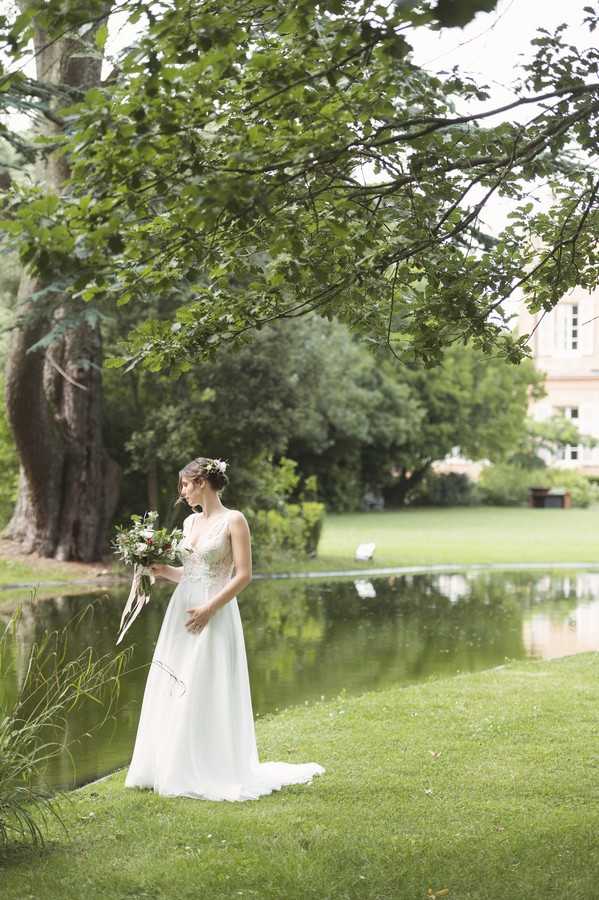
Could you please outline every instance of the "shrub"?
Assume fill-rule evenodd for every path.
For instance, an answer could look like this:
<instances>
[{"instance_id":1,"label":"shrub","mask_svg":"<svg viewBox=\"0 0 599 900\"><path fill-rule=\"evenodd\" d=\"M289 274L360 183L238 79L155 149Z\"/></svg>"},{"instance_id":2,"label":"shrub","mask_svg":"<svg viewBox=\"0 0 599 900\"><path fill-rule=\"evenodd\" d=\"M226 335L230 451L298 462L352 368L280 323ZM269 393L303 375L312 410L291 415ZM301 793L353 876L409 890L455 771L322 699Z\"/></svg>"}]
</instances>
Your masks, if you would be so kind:
<instances>
[{"instance_id":1,"label":"shrub","mask_svg":"<svg viewBox=\"0 0 599 900\"><path fill-rule=\"evenodd\" d=\"M411 502L416 505L453 507L451 506L469 506L480 502L479 491L476 483L463 473L441 473L429 472L413 495Z\"/></svg>"},{"instance_id":2,"label":"shrub","mask_svg":"<svg viewBox=\"0 0 599 900\"><path fill-rule=\"evenodd\" d=\"M505 463L484 467L479 478L478 487L482 502L490 505L507 506L518 506L525 505L528 501L528 490L539 478L536 472L531 470ZM541 480L545 481L545 472L543 471Z\"/></svg>"},{"instance_id":3,"label":"shrub","mask_svg":"<svg viewBox=\"0 0 599 900\"><path fill-rule=\"evenodd\" d=\"M543 473L543 480L549 486L556 488L563 488L570 492L572 507L586 507L599 500L599 486L591 481L588 477L578 471L555 468L547 468Z\"/></svg>"},{"instance_id":4,"label":"shrub","mask_svg":"<svg viewBox=\"0 0 599 900\"><path fill-rule=\"evenodd\" d=\"M301 506L304 523L304 550L307 555L312 558L316 557L325 517L325 509L324 504L316 502L303 502Z\"/></svg>"},{"instance_id":5,"label":"shrub","mask_svg":"<svg viewBox=\"0 0 599 900\"><path fill-rule=\"evenodd\" d=\"M119 679L132 652L132 648L98 657L90 647L73 659L69 659L68 646L71 628L92 609L88 606L62 629L50 632L33 645L16 696L8 702L3 696L3 708L0 720L0 846L19 840L28 840L35 844L44 844L44 825L50 813L62 821L55 805L56 797L40 783L46 762L69 749L65 716L84 699L92 699L103 707L104 717L94 728L99 728L112 713L119 688ZM0 633L0 686L14 667L14 648L21 611L17 610Z\"/></svg>"},{"instance_id":6,"label":"shrub","mask_svg":"<svg viewBox=\"0 0 599 900\"><path fill-rule=\"evenodd\" d=\"M266 564L281 556L300 558L307 556L315 557L324 519L325 509L324 504L312 502L288 503L277 509L248 511L247 515L252 533L255 560L261 564Z\"/></svg>"},{"instance_id":7,"label":"shrub","mask_svg":"<svg viewBox=\"0 0 599 900\"><path fill-rule=\"evenodd\" d=\"M300 491L301 476L296 472L297 462L283 456L276 464L270 455L262 455L256 459L248 471L254 480L245 511L252 535L253 554L255 561L262 565L268 564L278 557L302 558L315 557L323 525L325 510L324 504L311 500L317 495L318 487L316 476L307 477ZM291 502L291 496L300 499L296 502Z\"/></svg>"},{"instance_id":8,"label":"shrub","mask_svg":"<svg viewBox=\"0 0 599 900\"><path fill-rule=\"evenodd\" d=\"M493 505L523 505L528 502L528 489L533 486L565 489L571 493L572 507L587 507L592 503L599 501L599 487L586 476L576 471L557 468L529 469L507 464L498 464L484 469L479 480L479 489L483 502Z\"/></svg>"}]
</instances>

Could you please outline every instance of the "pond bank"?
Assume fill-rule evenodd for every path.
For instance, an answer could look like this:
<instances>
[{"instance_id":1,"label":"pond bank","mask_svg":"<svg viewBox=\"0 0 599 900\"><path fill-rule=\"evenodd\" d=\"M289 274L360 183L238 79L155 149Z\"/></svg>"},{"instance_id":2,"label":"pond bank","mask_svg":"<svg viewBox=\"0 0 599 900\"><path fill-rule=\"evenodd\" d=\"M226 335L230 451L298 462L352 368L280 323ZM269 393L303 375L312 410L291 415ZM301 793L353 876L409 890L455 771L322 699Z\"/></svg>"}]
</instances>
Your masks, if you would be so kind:
<instances>
[{"instance_id":1,"label":"pond bank","mask_svg":"<svg viewBox=\"0 0 599 900\"><path fill-rule=\"evenodd\" d=\"M14 851L2 862L3 899L78 900L82 896L173 898L196 900L200 884L202 895L215 900L240 896L263 898L355 898L423 900L446 888L455 900L504 900L532 896L561 900L595 895L599 868L595 847L599 818L596 735L599 725L598 653L547 662L520 662L477 673L320 702L261 718L256 725L261 760L320 761L327 771L309 786L296 785L254 802L233 804L165 798L123 788L124 771L72 794L61 806L70 837L52 823L46 851Z\"/></svg>"}]
</instances>

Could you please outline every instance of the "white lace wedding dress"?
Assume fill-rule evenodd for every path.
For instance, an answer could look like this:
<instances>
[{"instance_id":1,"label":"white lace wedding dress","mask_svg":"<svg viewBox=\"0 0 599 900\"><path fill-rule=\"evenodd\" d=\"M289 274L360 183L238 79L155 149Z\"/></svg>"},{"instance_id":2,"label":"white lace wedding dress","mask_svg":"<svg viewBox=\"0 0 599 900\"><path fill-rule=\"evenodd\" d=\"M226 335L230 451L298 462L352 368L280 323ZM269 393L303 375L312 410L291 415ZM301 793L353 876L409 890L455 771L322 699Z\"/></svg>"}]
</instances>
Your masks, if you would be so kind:
<instances>
[{"instance_id":1,"label":"white lace wedding dress","mask_svg":"<svg viewBox=\"0 0 599 900\"><path fill-rule=\"evenodd\" d=\"M189 532L195 513L184 521L183 577L172 594L161 628L148 674L133 755L125 781L126 787L149 788L162 795L176 795L213 800L243 801L254 799L290 784L310 782L313 776L325 772L318 763L259 762L255 733L244 637L237 600L233 598L218 610L198 634L186 630L187 609L205 604L230 578L234 570L228 516L226 512L219 517L197 548L189 544Z\"/></svg>"}]
</instances>

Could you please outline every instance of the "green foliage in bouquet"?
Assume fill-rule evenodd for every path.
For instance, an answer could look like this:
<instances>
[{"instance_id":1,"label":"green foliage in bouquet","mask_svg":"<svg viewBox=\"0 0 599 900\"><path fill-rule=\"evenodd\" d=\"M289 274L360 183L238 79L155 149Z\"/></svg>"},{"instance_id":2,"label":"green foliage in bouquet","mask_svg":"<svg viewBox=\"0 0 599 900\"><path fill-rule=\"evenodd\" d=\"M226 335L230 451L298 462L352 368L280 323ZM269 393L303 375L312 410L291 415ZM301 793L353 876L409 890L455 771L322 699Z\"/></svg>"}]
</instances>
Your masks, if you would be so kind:
<instances>
[{"instance_id":1,"label":"green foliage in bouquet","mask_svg":"<svg viewBox=\"0 0 599 900\"><path fill-rule=\"evenodd\" d=\"M140 566L144 569L155 563L172 564L179 562L179 549L183 536L182 529L176 528L171 530L157 527L158 515L157 511L149 511L142 516L138 515L131 516L133 525L129 527L116 526L116 536L113 542L113 547L117 556L127 565ZM150 584L149 574L143 573L142 578L142 587L149 592Z\"/></svg>"}]
</instances>

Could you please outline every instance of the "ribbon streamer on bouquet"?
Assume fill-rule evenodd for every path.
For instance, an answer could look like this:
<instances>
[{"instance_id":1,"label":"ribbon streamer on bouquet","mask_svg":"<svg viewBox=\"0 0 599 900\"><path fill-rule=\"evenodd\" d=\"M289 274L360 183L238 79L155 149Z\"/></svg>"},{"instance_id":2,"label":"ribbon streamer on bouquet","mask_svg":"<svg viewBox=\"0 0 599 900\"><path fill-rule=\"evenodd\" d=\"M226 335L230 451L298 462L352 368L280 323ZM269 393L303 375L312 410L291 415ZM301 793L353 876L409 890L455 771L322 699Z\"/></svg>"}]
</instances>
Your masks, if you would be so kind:
<instances>
[{"instance_id":1,"label":"ribbon streamer on bouquet","mask_svg":"<svg viewBox=\"0 0 599 900\"><path fill-rule=\"evenodd\" d=\"M147 581L151 585L155 582L155 578L150 569L139 565L135 565L132 583L130 593L124 609L122 615L119 627L119 632L116 643L118 645L143 608L150 601L150 592L149 587L146 587Z\"/></svg>"}]
</instances>

